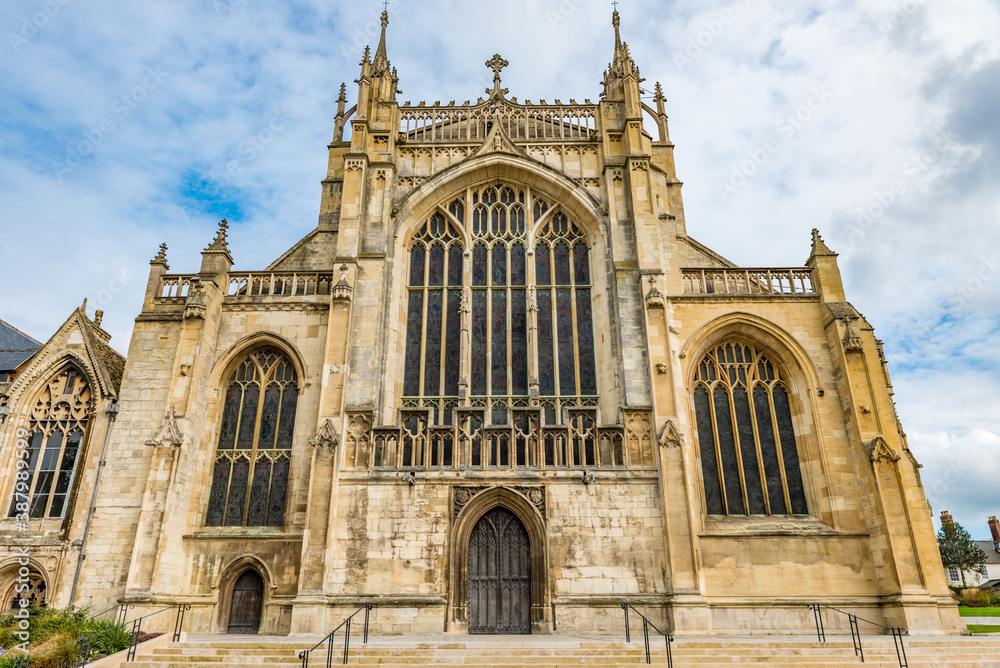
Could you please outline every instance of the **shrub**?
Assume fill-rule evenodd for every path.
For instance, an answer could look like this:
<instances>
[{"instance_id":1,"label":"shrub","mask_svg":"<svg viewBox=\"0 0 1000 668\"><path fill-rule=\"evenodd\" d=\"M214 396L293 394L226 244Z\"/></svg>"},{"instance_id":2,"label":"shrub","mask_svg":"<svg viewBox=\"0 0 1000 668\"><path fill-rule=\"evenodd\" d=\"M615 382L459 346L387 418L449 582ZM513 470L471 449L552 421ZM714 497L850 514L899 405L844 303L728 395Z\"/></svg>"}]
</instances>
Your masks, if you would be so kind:
<instances>
[{"instance_id":1,"label":"shrub","mask_svg":"<svg viewBox=\"0 0 1000 668\"><path fill-rule=\"evenodd\" d=\"M969 607L989 607L992 597L986 592L979 589L965 589L960 592L960 597L963 604Z\"/></svg>"}]
</instances>

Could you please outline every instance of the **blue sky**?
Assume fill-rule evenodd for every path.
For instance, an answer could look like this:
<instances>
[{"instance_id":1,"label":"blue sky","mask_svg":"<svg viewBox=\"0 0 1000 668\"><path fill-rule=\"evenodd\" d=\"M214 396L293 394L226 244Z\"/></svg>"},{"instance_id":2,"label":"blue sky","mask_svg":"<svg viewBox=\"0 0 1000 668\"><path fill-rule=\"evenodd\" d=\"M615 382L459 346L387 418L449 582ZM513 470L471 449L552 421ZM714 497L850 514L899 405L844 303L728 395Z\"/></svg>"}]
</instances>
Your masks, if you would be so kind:
<instances>
[{"instance_id":1,"label":"blue sky","mask_svg":"<svg viewBox=\"0 0 1000 668\"><path fill-rule=\"evenodd\" d=\"M838 253L849 297L885 341L901 417L936 514L946 508L977 537L987 538L986 516L1000 513L1000 356L997 352L1000 306L1000 5L997 0L831 0L769 4L759 0L621 0L622 30L649 88L663 82L690 234L743 266L797 266L806 260L813 226ZM263 268L315 225L340 82L347 82L352 105L363 45L377 43L381 2L198 0L93 3L82 0L10 0L0 7L0 280L8 288L0 301L0 317L43 341L85 297L106 312L105 323L123 353L140 306L150 260L165 240L173 272L194 272L219 218L228 216L236 268ZM503 82L518 99L599 99L599 82L612 54L611 4L595 0L512 0L493 2L390 0L390 58L400 73L401 100L462 101L482 95L493 74L482 64L498 51L510 62Z\"/></svg>"}]
</instances>

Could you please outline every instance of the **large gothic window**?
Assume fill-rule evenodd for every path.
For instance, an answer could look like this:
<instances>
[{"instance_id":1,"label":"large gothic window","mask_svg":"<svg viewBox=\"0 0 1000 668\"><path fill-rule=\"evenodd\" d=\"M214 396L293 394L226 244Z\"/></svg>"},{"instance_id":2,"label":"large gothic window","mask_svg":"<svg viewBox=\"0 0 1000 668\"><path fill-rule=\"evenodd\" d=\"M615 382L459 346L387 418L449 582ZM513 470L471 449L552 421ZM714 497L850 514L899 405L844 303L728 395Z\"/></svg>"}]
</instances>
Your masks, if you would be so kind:
<instances>
[{"instance_id":1,"label":"large gothic window","mask_svg":"<svg viewBox=\"0 0 1000 668\"><path fill-rule=\"evenodd\" d=\"M583 234L565 213L521 187L497 184L472 189L432 215L417 233L410 248L405 365L403 383L403 408L432 408L435 424L450 425L459 400L463 360L467 371L469 405L484 408L491 425L512 425L518 408L528 407L534 389L548 425L558 423L563 409L596 405L597 395L589 249ZM469 336L466 350L462 348L463 316ZM467 249L472 263L462 260Z\"/></svg>"},{"instance_id":2,"label":"large gothic window","mask_svg":"<svg viewBox=\"0 0 1000 668\"><path fill-rule=\"evenodd\" d=\"M295 414L298 395L297 377L292 363L284 353L272 346L251 352L239 365L230 378L226 391L206 522L207 526L282 526L284 514Z\"/></svg>"},{"instance_id":3,"label":"large gothic window","mask_svg":"<svg viewBox=\"0 0 1000 668\"><path fill-rule=\"evenodd\" d=\"M787 381L768 357L753 346L738 342L728 342L718 346L705 355L698 368L694 397L707 512L718 515L790 515L808 514L792 420Z\"/></svg>"},{"instance_id":4,"label":"large gothic window","mask_svg":"<svg viewBox=\"0 0 1000 668\"><path fill-rule=\"evenodd\" d=\"M23 460L27 467L21 468L19 463L8 515L12 517L25 514L30 518L62 518L65 513L93 404L91 389L84 375L75 367L69 366L49 381L36 400L30 412L30 418L27 455Z\"/></svg>"}]
</instances>

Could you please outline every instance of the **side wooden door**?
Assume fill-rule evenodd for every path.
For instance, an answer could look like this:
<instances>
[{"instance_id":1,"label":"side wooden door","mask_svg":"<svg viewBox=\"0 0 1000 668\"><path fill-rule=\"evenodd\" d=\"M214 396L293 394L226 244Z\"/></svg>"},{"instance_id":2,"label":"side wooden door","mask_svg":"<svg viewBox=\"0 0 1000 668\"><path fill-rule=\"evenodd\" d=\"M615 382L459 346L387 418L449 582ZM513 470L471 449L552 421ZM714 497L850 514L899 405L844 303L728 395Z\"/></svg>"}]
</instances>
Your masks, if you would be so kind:
<instances>
[{"instance_id":1,"label":"side wooden door","mask_svg":"<svg viewBox=\"0 0 1000 668\"><path fill-rule=\"evenodd\" d=\"M472 531L469 548L469 634L531 634L530 612L530 547L527 533L522 523L514 514L504 508L495 508L484 515Z\"/></svg>"},{"instance_id":2,"label":"side wooden door","mask_svg":"<svg viewBox=\"0 0 1000 668\"><path fill-rule=\"evenodd\" d=\"M259 630L263 600L263 581L261 577L256 571L248 570L239 577L233 587L228 627L227 631L231 634L257 634Z\"/></svg>"}]
</instances>

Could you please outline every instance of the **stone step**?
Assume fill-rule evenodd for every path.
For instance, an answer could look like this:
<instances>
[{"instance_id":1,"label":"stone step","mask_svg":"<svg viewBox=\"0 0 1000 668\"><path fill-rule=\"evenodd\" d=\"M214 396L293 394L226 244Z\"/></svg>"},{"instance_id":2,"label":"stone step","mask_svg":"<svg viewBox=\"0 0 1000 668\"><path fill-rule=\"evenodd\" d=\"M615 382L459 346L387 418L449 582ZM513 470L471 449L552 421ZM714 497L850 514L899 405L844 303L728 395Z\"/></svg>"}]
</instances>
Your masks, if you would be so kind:
<instances>
[{"instance_id":1,"label":"stone step","mask_svg":"<svg viewBox=\"0 0 1000 668\"><path fill-rule=\"evenodd\" d=\"M546 636L456 639L444 636L437 638L375 637L367 645L352 641L349 664L386 668L454 666L463 668L565 666L585 665L595 668L636 668L646 663L643 643L564 636ZM826 644L805 636L789 636L684 638L671 645L675 666L695 665L699 668L750 666L832 668L859 664L850 639L843 636L832 637ZM247 637L201 637L173 644L136 659L136 668L227 668L231 666L302 666L297 654L314 646L319 639ZM906 639L906 650L911 668L1000 668L1000 638L918 637ZM899 667L891 636L864 636L865 664L872 668ZM661 641L651 640L652 666L666 666L666 656ZM326 666L326 647L312 653L309 666ZM340 666L343 639L334 642L333 661Z\"/></svg>"}]
</instances>

